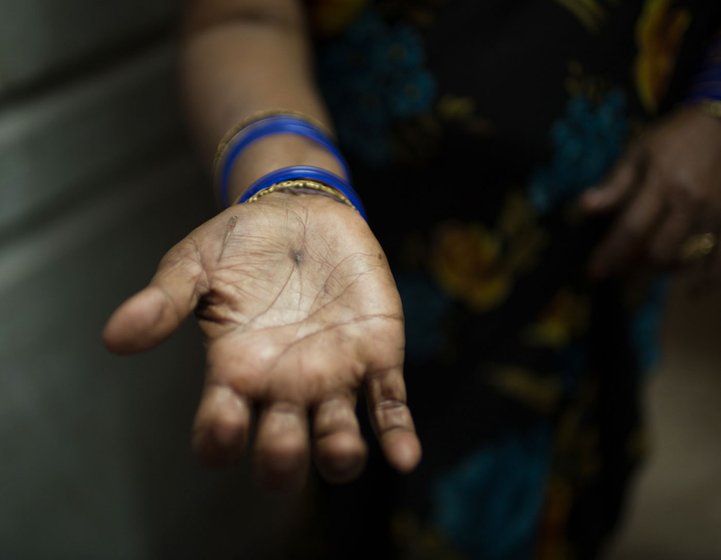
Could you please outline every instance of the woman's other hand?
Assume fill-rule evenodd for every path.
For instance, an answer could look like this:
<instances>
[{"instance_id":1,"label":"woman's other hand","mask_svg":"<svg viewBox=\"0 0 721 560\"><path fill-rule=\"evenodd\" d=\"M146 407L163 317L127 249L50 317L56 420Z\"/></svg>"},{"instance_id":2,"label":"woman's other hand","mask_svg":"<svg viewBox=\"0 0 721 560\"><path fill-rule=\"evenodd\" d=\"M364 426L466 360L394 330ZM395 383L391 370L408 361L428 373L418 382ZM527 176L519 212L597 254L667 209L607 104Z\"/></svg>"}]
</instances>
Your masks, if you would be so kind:
<instances>
[{"instance_id":1,"label":"woman's other hand","mask_svg":"<svg viewBox=\"0 0 721 560\"><path fill-rule=\"evenodd\" d=\"M259 477L271 487L286 488L302 485L312 452L319 470L328 480L340 482L355 478L363 468L366 452L355 411L357 390L364 388L373 425L388 462L401 472L411 471L420 459L420 448L406 400L403 377L404 335L401 303L383 251L363 220L354 210L322 195L275 193L250 204L231 207L190 234L166 254L149 286L123 304L110 319L103 334L107 346L118 354L145 351L168 337L192 311L197 316L208 345L205 386L194 424L192 442L195 452L214 465L232 462L245 450L254 423L254 461Z\"/></svg>"},{"instance_id":2,"label":"woman's other hand","mask_svg":"<svg viewBox=\"0 0 721 560\"><path fill-rule=\"evenodd\" d=\"M616 210L620 213L610 231L593 253L589 266L591 275L598 279L617 273L631 265L640 262L667 269L697 261L709 278L721 277L721 253L715 245L716 237L721 230L721 121L697 107L687 107L677 111L653 127L631 146L611 174L600 186L585 193L580 200L582 209L592 214Z\"/></svg>"}]
</instances>

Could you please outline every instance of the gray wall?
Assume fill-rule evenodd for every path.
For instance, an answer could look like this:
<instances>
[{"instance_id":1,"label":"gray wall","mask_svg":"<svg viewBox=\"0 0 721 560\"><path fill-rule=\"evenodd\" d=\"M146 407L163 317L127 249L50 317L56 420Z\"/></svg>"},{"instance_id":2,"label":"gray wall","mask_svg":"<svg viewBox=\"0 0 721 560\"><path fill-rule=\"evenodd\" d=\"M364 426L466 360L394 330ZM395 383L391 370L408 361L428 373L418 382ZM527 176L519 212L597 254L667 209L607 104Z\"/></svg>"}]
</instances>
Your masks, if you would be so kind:
<instances>
[{"instance_id":1,"label":"gray wall","mask_svg":"<svg viewBox=\"0 0 721 560\"><path fill-rule=\"evenodd\" d=\"M242 468L216 474L198 467L189 452L188 432L201 380L203 357L199 335L191 324L160 349L139 357L119 358L107 354L100 342L100 330L114 307L148 280L163 252L213 212L209 188L185 145L177 107L172 36L177 0L0 0L0 341L0 559L59 559L258 558L283 557L284 536L298 504L259 494Z\"/></svg>"}]
</instances>

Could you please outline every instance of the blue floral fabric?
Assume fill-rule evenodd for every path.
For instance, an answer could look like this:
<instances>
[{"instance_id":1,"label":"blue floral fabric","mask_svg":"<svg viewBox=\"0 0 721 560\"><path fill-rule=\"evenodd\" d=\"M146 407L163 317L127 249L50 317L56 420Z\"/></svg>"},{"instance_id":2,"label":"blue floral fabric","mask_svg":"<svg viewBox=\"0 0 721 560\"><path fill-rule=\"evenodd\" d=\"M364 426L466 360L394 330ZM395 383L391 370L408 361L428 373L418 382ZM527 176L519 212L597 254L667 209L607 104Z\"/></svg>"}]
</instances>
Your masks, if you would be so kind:
<instances>
[{"instance_id":1,"label":"blue floral fabric","mask_svg":"<svg viewBox=\"0 0 721 560\"><path fill-rule=\"evenodd\" d=\"M323 545L308 557L508 560L594 558L602 551L620 516L629 479L642 457L641 379L658 357L656 332L664 293L663 282L652 278L616 278L597 284L587 276L587 258L614 219L584 217L575 205L579 195L603 181L633 139L683 93L683 67L703 55L707 41L721 24L720 5L698 0L536 0L525 2L481 2L477 0L307 0L309 15L316 28L317 76L374 230L388 254L403 301L406 324L406 377L411 408L424 446L424 460L416 473L398 479L372 450L368 472L356 485L322 492Z\"/></svg>"},{"instance_id":2,"label":"blue floral fabric","mask_svg":"<svg viewBox=\"0 0 721 560\"><path fill-rule=\"evenodd\" d=\"M367 10L347 28L345 33L330 46L322 51L318 61L323 92L335 119L341 142L347 150L374 164L387 163L392 156L391 139L393 124L400 119L416 117L428 111L435 96L436 86L433 76L425 67L425 56L422 39L417 31L409 25L401 23L393 25L387 23L375 10Z\"/></svg>"},{"instance_id":3,"label":"blue floral fabric","mask_svg":"<svg viewBox=\"0 0 721 560\"><path fill-rule=\"evenodd\" d=\"M582 94L569 98L565 116L552 124L550 134L553 146L553 158L550 164L535 171L530 178L529 196L539 212L545 212L559 204L575 200L584 190L599 183L622 154L630 128L625 97L620 89L609 91L599 102L595 104Z\"/></svg>"},{"instance_id":4,"label":"blue floral fabric","mask_svg":"<svg viewBox=\"0 0 721 560\"><path fill-rule=\"evenodd\" d=\"M527 559L533 555L535 533L545 497L544 491L550 468L552 439L550 426L541 425L526 432L507 437L474 453L451 471L443 474L433 485L434 507L434 524L475 558L491 560Z\"/></svg>"}]
</instances>

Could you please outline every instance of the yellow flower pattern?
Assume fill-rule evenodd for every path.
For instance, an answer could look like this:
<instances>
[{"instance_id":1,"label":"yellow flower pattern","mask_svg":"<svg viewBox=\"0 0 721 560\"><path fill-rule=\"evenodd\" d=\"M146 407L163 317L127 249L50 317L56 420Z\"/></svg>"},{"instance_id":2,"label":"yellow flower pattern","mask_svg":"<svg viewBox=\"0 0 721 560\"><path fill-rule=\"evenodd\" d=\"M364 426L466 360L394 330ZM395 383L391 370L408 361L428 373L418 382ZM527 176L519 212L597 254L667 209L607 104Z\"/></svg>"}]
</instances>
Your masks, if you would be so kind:
<instances>
[{"instance_id":1,"label":"yellow flower pattern","mask_svg":"<svg viewBox=\"0 0 721 560\"><path fill-rule=\"evenodd\" d=\"M566 290L561 290L556 295L539 319L527 330L526 336L530 343L555 348L562 348L569 344L575 335L583 332L589 323L590 306L587 297L583 297Z\"/></svg>"},{"instance_id":2,"label":"yellow flower pattern","mask_svg":"<svg viewBox=\"0 0 721 560\"><path fill-rule=\"evenodd\" d=\"M464 302L475 311L487 311L503 303L511 292L514 278L528 270L536 263L545 244L545 236L535 222L535 216L527 200L518 193L512 192L507 198L495 228L491 231L479 223L444 222L436 228L433 235L429 261L430 268L440 287L450 295Z\"/></svg>"},{"instance_id":3,"label":"yellow flower pattern","mask_svg":"<svg viewBox=\"0 0 721 560\"><path fill-rule=\"evenodd\" d=\"M465 300L472 308L480 311L488 309L508 295L511 281L507 272L502 267L499 261L501 250L500 240L479 224L468 225L457 223L446 223L437 229L432 251L431 266L438 282L450 295Z\"/></svg>"},{"instance_id":4,"label":"yellow flower pattern","mask_svg":"<svg viewBox=\"0 0 721 560\"><path fill-rule=\"evenodd\" d=\"M357 17L360 13L368 4L368 0L308 0L311 25L318 36L323 37L329 37L337 35L346 29Z\"/></svg>"}]
</instances>

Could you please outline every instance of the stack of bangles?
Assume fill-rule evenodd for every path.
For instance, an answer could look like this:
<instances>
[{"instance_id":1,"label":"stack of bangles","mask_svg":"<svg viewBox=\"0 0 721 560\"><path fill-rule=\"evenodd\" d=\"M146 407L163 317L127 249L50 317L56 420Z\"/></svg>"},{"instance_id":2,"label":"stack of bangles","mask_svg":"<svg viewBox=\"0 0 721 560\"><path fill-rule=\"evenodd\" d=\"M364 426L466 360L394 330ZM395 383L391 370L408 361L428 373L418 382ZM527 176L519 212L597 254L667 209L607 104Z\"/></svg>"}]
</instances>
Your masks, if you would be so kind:
<instances>
[{"instance_id":1,"label":"stack of bangles","mask_svg":"<svg viewBox=\"0 0 721 560\"><path fill-rule=\"evenodd\" d=\"M721 36L717 36L716 40L712 44L708 51L700 70L696 76L686 100L688 104L691 104L698 107L708 114L721 119Z\"/></svg>"},{"instance_id":2,"label":"stack of bangles","mask_svg":"<svg viewBox=\"0 0 721 560\"><path fill-rule=\"evenodd\" d=\"M224 206L229 206L229 182L234 165L242 153L252 144L266 137L282 134L300 136L317 144L325 149L336 158L343 170L343 177L324 169L311 166L295 166L280 168L263 176L254 182L243 194L237 202L238 204L251 203L268 194L286 189L299 189L328 195L358 211L364 219L368 220L359 197L351 185L348 165L331 138L322 126L309 117L291 111L274 111L257 114L229 130L219 144L214 162L214 173L221 201Z\"/></svg>"}]
</instances>

